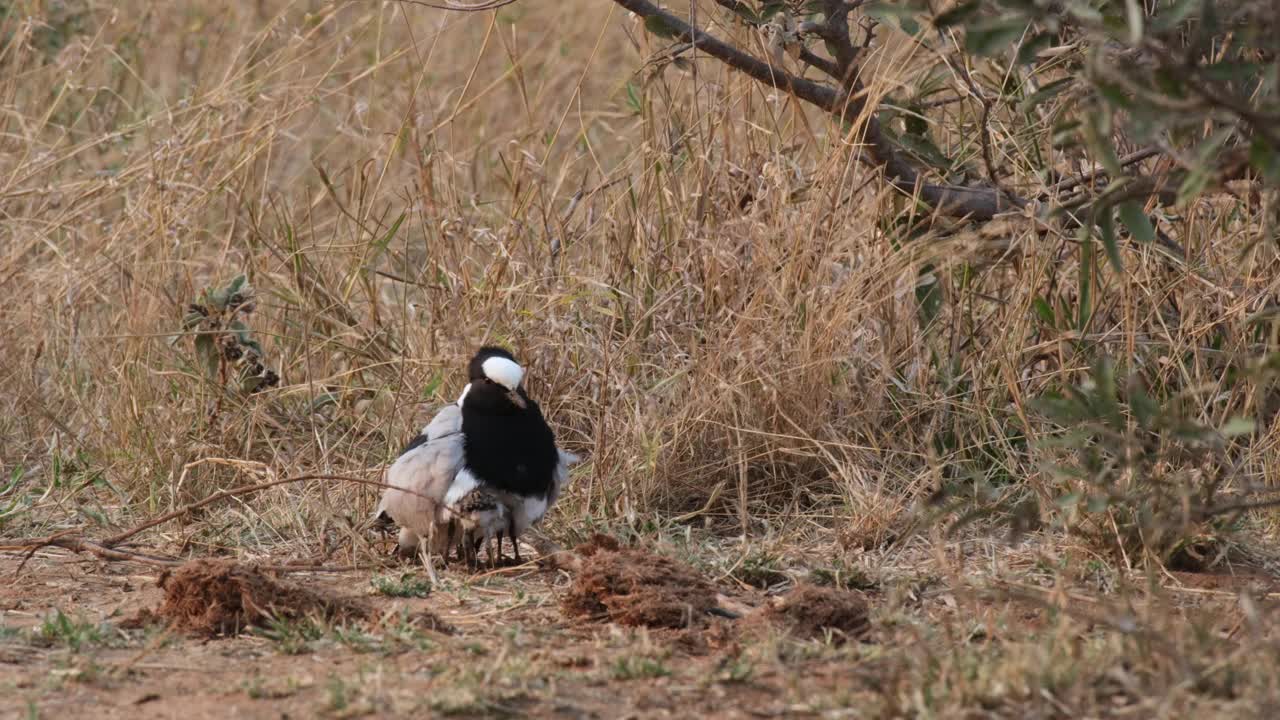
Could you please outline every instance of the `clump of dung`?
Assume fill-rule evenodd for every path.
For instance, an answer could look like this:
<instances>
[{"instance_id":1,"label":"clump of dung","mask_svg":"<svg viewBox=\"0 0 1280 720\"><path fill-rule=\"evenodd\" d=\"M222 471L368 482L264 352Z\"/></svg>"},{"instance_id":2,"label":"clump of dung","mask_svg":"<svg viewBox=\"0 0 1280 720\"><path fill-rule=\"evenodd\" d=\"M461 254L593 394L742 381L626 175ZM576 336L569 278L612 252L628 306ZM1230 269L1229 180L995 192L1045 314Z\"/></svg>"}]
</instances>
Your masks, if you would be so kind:
<instances>
[{"instance_id":1,"label":"clump of dung","mask_svg":"<svg viewBox=\"0 0 1280 720\"><path fill-rule=\"evenodd\" d=\"M843 590L806 584L801 584L783 596L777 598L763 609L765 619L787 628L794 635L807 638L823 637L830 631L837 642L860 639L870 631L869 606L865 596L860 592Z\"/></svg>"},{"instance_id":2,"label":"clump of dung","mask_svg":"<svg viewBox=\"0 0 1280 720\"><path fill-rule=\"evenodd\" d=\"M202 559L191 561L162 575L158 583L164 591L164 599L157 614L179 630L202 635L235 634L253 625L263 625L273 618L284 619L319 617L332 621L367 619L372 615L369 606L355 599L339 597L269 577L251 565L242 565L230 560Z\"/></svg>"},{"instance_id":3,"label":"clump of dung","mask_svg":"<svg viewBox=\"0 0 1280 720\"><path fill-rule=\"evenodd\" d=\"M716 605L716 593L711 584L689 567L674 560L636 548L622 548L614 538L598 534L575 550L580 558L572 586L561 602L562 612L569 616L608 620L622 625L667 628L680 628L703 625Z\"/></svg>"}]
</instances>

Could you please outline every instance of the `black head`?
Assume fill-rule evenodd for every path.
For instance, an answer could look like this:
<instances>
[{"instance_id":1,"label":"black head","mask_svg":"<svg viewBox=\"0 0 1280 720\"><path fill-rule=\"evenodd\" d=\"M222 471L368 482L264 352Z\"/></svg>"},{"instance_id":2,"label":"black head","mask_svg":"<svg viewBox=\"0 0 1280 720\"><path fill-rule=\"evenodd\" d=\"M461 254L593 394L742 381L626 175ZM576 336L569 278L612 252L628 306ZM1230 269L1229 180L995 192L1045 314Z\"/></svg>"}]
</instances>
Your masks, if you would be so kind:
<instances>
[{"instance_id":1,"label":"black head","mask_svg":"<svg viewBox=\"0 0 1280 720\"><path fill-rule=\"evenodd\" d=\"M468 380L472 382L485 379L484 362L492 358L500 358L516 363L516 359L510 352L503 348L495 346L482 346L468 363Z\"/></svg>"},{"instance_id":2,"label":"black head","mask_svg":"<svg viewBox=\"0 0 1280 720\"><path fill-rule=\"evenodd\" d=\"M488 346L480 348L468 364L469 385L462 403L464 415L468 412L488 414L510 414L524 412L529 409L529 400L522 387L524 371L510 352L498 347Z\"/></svg>"}]
</instances>

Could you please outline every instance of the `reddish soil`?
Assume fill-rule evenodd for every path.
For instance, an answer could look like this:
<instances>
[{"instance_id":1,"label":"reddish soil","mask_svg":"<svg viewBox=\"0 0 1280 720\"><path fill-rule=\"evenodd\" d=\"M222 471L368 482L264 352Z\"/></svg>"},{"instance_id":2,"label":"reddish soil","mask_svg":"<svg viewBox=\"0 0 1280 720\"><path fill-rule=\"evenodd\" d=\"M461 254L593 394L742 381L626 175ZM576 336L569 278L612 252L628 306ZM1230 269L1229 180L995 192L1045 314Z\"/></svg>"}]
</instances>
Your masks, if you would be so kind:
<instances>
[{"instance_id":1,"label":"reddish soil","mask_svg":"<svg viewBox=\"0 0 1280 720\"><path fill-rule=\"evenodd\" d=\"M306 617L318 620L339 622L369 618L373 610L361 600L326 593L269 577L250 565L240 565L228 559L193 560L160 576L158 583L166 594L157 614L178 630L203 635L234 634L253 625L262 625L273 619L294 619Z\"/></svg>"},{"instance_id":2,"label":"reddish soil","mask_svg":"<svg viewBox=\"0 0 1280 720\"><path fill-rule=\"evenodd\" d=\"M716 607L716 592L708 582L689 567L674 560L635 548L623 548L611 537L598 535L575 550L582 558L572 586L561 600L562 611L570 617L583 616L625 625L661 628L681 628L705 625L708 620L710 611Z\"/></svg>"},{"instance_id":3,"label":"reddish soil","mask_svg":"<svg viewBox=\"0 0 1280 720\"><path fill-rule=\"evenodd\" d=\"M784 627L797 636L808 638L821 638L830 633L836 642L860 639L870 631L869 607L866 597L860 592L802 584L768 605L761 611L764 617Z\"/></svg>"}]
</instances>

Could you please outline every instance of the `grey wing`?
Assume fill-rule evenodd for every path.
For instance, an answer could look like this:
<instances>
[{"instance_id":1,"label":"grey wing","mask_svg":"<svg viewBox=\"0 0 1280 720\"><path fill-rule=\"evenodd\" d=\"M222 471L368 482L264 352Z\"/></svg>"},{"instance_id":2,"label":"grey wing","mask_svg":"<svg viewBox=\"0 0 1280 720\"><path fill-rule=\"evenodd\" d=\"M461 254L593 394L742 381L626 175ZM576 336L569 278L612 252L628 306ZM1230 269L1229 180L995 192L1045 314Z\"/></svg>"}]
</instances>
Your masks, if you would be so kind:
<instances>
[{"instance_id":1,"label":"grey wing","mask_svg":"<svg viewBox=\"0 0 1280 720\"><path fill-rule=\"evenodd\" d=\"M434 529L446 523L443 500L463 462L463 445L461 432L461 412L456 406L449 406L440 412L424 430L422 435L388 468L384 476L384 483L391 486L385 490L379 505L377 515L386 514L398 525L424 538L435 537Z\"/></svg>"},{"instance_id":2,"label":"grey wing","mask_svg":"<svg viewBox=\"0 0 1280 720\"><path fill-rule=\"evenodd\" d=\"M439 411L431 420L421 433L430 440L436 439L449 434L460 433L462 428L462 419L461 408L455 404L450 404Z\"/></svg>"}]
</instances>

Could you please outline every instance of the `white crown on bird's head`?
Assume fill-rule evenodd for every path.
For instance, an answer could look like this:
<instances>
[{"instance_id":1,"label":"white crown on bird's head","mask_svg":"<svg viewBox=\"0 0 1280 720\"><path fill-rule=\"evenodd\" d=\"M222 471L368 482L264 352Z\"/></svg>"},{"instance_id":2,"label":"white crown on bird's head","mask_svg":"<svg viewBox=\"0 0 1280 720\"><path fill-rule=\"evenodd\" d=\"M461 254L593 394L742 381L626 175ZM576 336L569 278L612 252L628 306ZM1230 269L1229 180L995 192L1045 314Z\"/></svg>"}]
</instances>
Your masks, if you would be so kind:
<instances>
[{"instance_id":1,"label":"white crown on bird's head","mask_svg":"<svg viewBox=\"0 0 1280 720\"><path fill-rule=\"evenodd\" d=\"M458 407L462 405L477 378L477 374L507 390L512 396L516 396L523 380L525 370L508 351L499 347L487 346L481 348L472 359L469 365L472 382L466 385L457 401Z\"/></svg>"},{"instance_id":2,"label":"white crown on bird's head","mask_svg":"<svg viewBox=\"0 0 1280 720\"><path fill-rule=\"evenodd\" d=\"M514 392L518 389L523 378L524 370L518 363L505 357L493 356L484 360L481 367L483 372L486 377L509 390Z\"/></svg>"}]
</instances>

